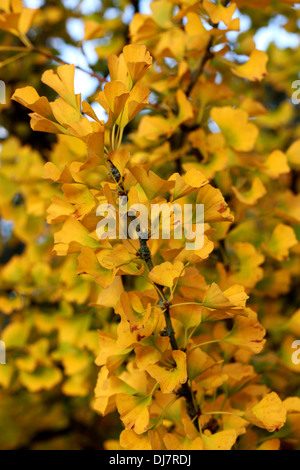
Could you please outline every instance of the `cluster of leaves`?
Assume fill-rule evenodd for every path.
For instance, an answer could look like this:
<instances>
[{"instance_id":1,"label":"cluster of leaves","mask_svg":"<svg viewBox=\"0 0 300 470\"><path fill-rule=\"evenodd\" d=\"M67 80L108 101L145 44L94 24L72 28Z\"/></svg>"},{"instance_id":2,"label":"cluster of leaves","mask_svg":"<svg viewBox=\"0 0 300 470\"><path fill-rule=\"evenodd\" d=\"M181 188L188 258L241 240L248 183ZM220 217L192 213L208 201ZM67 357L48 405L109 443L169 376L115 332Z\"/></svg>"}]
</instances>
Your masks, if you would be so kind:
<instances>
[{"instance_id":1,"label":"cluster of leaves","mask_svg":"<svg viewBox=\"0 0 300 470\"><path fill-rule=\"evenodd\" d=\"M300 333L300 312L297 308L299 275L300 206L299 183L300 153L300 129L296 108L291 104L292 82L297 79L299 50L281 50L271 45L266 53L255 49L253 35L279 13L287 18L286 31L297 32L295 2L247 1L227 2L154 0L149 14L135 13L129 26L130 45L125 45L127 29L117 20L86 18L83 43L112 36L106 70L102 62L106 49L98 50L100 61L91 75L99 80L99 89L89 102L74 92L75 65L64 64L44 72L41 81L47 88L20 80L22 87L13 87L12 100L30 109L30 128L43 134L32 133L28 145L22 135L13 134L2 143L0 177L0 200L2 243L0 298L2 337L7 347L8 364L0 369L2 423L6 430L0 441L2 447L26 446L31 437L46 430L57 436L52 446L86 446L78 436L88 429L94 439L101 439L101 432L96 431L98 413L105 416L117 411L123 428L118 439L119 424L108 420L107 428L114 428L105 444L105 449L191 449L195 450L299 448L300 412L300 366L292 363L292 344ZM98 239L97 230L99 204L111 204L119 214L119 196L128 196L128 206L160 204L204 204L205 233L202 249L187 250L185 237L174 239L174 224L169 239L144 239ZM15 65L23 56L34 64L54 59L53 52L33 46L34 32L46 22L49 14L25 9L20 1L7 0L0 17L0 28L11 33L2 49L17 54L5 60L5 66ZM16 415L16 404L20 415L28 403L42 420L29 426L31 431L25 438L20 431L27 421ZM241 33L237 7L251 18L252 24L247 33ZM92 102L97 102L107 113L105 122L98 117ZM44 411L51 402L51 414ZM33 143L37 134L39 146Z\"/></svg>"}]
</instances>

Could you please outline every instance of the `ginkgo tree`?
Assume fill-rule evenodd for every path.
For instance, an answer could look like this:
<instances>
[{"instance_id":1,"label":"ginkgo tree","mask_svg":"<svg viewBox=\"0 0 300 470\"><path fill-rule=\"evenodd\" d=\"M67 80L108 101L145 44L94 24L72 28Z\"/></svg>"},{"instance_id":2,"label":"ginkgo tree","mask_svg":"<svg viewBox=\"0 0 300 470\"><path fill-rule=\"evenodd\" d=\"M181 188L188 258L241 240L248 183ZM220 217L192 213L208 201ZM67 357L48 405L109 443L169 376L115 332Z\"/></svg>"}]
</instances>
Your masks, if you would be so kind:
<instances>
[{"instance_id":1,"label":"ginkgo tree","mask_svg":"<svg viewBox=\"0 0 300 470\"><path fill-rule=\"evenodd\" d=\"M24 7L21 1L6 0L0 14L3 53L2 70L8 70L10 99L4 106L2 124L9 134L2 144L0 175L0 209L3 244L1 263L0 308L3 314L1 338L7 347L8 363L0 369L1 396L5 406L0 412L1 421L9 422L28 405L42 419L31 427L25 442L21 432L27 421L20 417L0 444L4 448L93 448L141 450L242 450L299 448L300 397L299 364L293 360L293 344L300 332L299 297L300 198L299 194L300 130L296 106L291 102L300 48L285 50L271 44L266 52L255 49L254 34L279 14L286 18L285 30L297 33L299 12L292 1L187 1L154 0L150 5L151 13L140 13L137 3L129 26L122 22L122 12L129 4L120 2L117 19L107 19L105 12L112 4L106 1L91 17L75 12L85 24L80 49L101 39L96 49L99 59L93 70L65 62L51 46L51 24L68 44L64 24L75 14L62 4L35 10ZM98 236L97 228L104 215L97 212L100 205L113 208L119 222L124 197L130 206L141 205L149 209L155 204L171 207L202 204L204 209L204 231L202 248L188 249L186 234L175 238L176 220L172 216L169 238L138 230L136 238ZM87 100L82 100L84 81L78 94L73 85L78 68L98 81L97 91ZM240 12L253 21L246 32L240 32ZM50 440L40 443L40 432L50 432ZM126 223L135 225L138 219L130 212ZM18 78L18 70L23 60L27 70ZM14 113L23 119L13 128ZM30 127L26 116L23 108L29 109Z\"/></svg>"}]
</instances>

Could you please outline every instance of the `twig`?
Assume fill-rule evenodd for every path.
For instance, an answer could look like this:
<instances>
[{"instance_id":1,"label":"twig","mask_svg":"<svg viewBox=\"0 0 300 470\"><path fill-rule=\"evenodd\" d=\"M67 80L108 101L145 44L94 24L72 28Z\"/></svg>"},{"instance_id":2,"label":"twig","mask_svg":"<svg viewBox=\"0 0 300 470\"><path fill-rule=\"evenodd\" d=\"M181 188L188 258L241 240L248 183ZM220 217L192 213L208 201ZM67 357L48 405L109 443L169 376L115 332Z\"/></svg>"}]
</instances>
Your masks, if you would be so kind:
<instances>
[{"instance_id":1,"label":"twig","mask_svg":"<svg viewBox=\"0 0 300 470\"><path fill-rule=\"evenodd\" d=\"M169 337L171 347L173 351L179 350L170 314L170 307L162 286L154 282L154 284L159 293L161 298L160 302L164 308L164 315L166 326L163 335ZM176 393L178 397L183 397L186 399L187 407L187 412L198 432L199 430L198 418L201 414L201 411L194 402L193 396L193 392L187 381L180 388ZM150 250L147 244L147 239L139 237L139 242L140 246L139 250L139 254L141 258L146 264L150 272L154 268ZM110 162L115 181L119 184L121 179L121 176L117 169L112 162Z\"/></svg>"},{"instance_id":2,"label":"twig","mask_svg":"<svg viewBox=\"0 0 300 470\"><path fill-rule=\"evenodd\" d=\"M203 72L205 66L208 60L212 58L213 56L212 51L211 53L211 48L213 44L213 38L212 35L207 45L206 50L202 59L198 67L195 71L192 79L188 87L186 93L188 97L191 93L199 78Z\"/></svg>"},{"instance_id":3,"label":"twig","mask_svg":"<svg viewBox=\"0 0 300 470\"><path fill-rule=\"evenodd\" d=\"M41 55L50 60L56 61L57 62L63 65L70 65L69 63L59 57L53 55L49 52L44 51L37 48L30 48L32 49L27 49L27 51ZM75 65L75 68L85 73L90 75L92 77L96 78L100 83L104 83L108 81L107 80L96 73L88 70L78 65Z\"/></svg>"}]
</instances>

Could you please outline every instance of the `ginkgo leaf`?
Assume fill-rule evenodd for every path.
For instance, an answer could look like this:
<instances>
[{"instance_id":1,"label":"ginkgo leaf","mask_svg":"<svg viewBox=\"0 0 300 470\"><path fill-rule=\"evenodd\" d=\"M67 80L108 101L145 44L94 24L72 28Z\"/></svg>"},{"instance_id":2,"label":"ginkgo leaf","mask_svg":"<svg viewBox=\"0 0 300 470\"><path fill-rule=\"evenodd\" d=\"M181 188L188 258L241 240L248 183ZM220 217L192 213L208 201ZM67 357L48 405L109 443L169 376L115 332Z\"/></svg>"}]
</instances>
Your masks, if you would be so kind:
<instances>
[{"instance_id":1,"label":"ginkgo leaf","mask_svg":"<svg viewBox=\"0 0 300 470\"><path fill-rule=\"evenodd\" d=\"M148 104L148 100L150 93L149 88L138 81L130 91L130 95L125 104L122 112L116 122L121 128L125 127L128 123L136 117L138 113L144 109Z\"/></svg>"},{"instance_id":2,"label":"ginkgo leaf","mask_svg":"<svg viewBox=\"0 0 300 470\"><path fill-rule=\"evenodd\" d=\"M53 70L48 70L44 73L42 77L42 81L57 92L57 94L72 106L76 108L79 108L78 96L75 95L74 89L75 65L62 65L57 68L56 74Z\"/></svg>"},{"instance_id":3,"label":"ginkgo leaf","mask_svg":"<svg viewBox=\"0 0 300 470\"><path fill-rule=\"evenodd\" d=\"M298 244L297 237L296 239L295 233L292 227L282 224L278 224L272 233L270 238L267 242L262 244L265 251L271 256L276 259L280 261L288 259L289 255L289 249L293 247Z\"/></svg>"},{"instance_id":4,"label":"ginkgo leaf","mask_svg":"<svg viewBox=\"0 0 300 470\"><path fill-rule=\"evenodd\" d=\"M231 450L237 438L236 430L224 430L212 435L206 434L202 434L202 438L205 450Z\"/></svg>"},{"instance_id":5,"label":"ginkgo leaf","mask_svg":"<svg viewBox=\"0 0 300 470\"><path fill-rule=\"evenodd\" d=\"M234 109L228 106L224 106L226 107L212 108L210 115L220 128L225 138L228 145L238 151L244 152L248 152L252 150L258 137L258 128L252 123L248 123L248 116L247 112L241 109Z\"/></svg>"},{"instance_id":6,"label":"ginkgo leaf","mask_svg":"<svg viewBox=\"0 0 300 470\"><path fill-rule=\"evenodd\" d=\"M174 181L166 181L161 178L152 171L147 172L143 167L135 165L130 170L133 175L146 193L147 197L151 200L158 196L163 194L170 189L174 187Z\"/></svg>"},{"instance_id":7,"label":"ginkgo leaf","mask_svg":"<svg viewBox=\"0 0 300 470\"><path fill-rule=\"evenodd\" d=\"M117 344L122 348L128 348L133 347L140 343L143 340L150 337L156 329L161 322L161 317L159 317L160 309L153 309L148 321L143 329L131 331L129 323L124 314L118 328L118 337ZM117 308L114 310L122 316L123 311Z\"/></svg>"},{"instance_id":8,"label":"ginkgo leaf","mask_svg":"<svg viewBox=\"0 0 300 470\"><path fill-rule=\"evenodd\" d=\"M230 288L223 292L216 283L212 283L203 301L203 306L204 306L210 309L221 310L225 310L231 312L235 312L241 310L245 308L245 304L248 297L243 287L239 285L234 285L230 287Z\"/></svg>"},{"instance_id":9,"label":"ginkgo leaf","mask_svg":"<svg viewBox=\"0 0 300 470\"><path fill-rule=\"evenodd\" d=\"M229 334L221 340L223 341L249 351L253 353L257 354L261 352L265 343L264 337L266 332L263 326L258 322L257 318L257 314L253 311L249 309L247 317L240 316L236 316L233 327Z\"/></svg>"},{"instance_id":10,"label":"ginkgo leaf","mask_svg":"<svg viewBox=\"0 0 300 470\"><path fill-rule=\"evenodd\" d=\"M24 8L21 2L15 0L11 2L12 4L12 11L10 5L8 8L4 8L4 5L1 4L1 9L5 9L6 13L0 13L0 29L7 31L17 36L24 36L28 31L31 27L38 12L37 9Z\"/></svg>"},{"instance_id":11,"label":"ginkgo leaf","mask_svg":"<svg viewBox=\"0 0 300 470\"><path fill-rule=\"evenodd\" d=\"M150 440L147 434L148 433L142 434L137 434L133 431L128 429L126 429L121 432L120 437L120 444L124 449L135 450L152 450L152 448Z\"/></svg>"},{"instance_id":12,"label":"ginkgo leaf","mask_svg":"<svg viewBox=\"0 0 300 470\"><path fill-rule=\"evenodd\" d=\"M99 343L99 348L100 350L98 355L96 358L95 363L100 366L105 365L110 372L118 368L123 362L131 351L131 349L124 349L119 347L116 340L111 336L103 332L98 331Z\"/></svg>"},{"instance_id":13,"label":"ginkgo leaf","mask_svg":"<svg viewBox=\"0 0 300 470\"><path fill-rule=\"evenodd\" d=\"M260 81L267 76L267 72L266 65L269 59L267 54L263 51L255 50L251 52L249 60L245 64L241 65L236 65L233 69L232 67L232 72L236 75L240 77L245 78L251 81Z\"/></svg>"},{"instance_id":14,"label":"ginkgo leaf","mask_svg":"<svg viewBox=\"0 0 300 470\"><path fill-rule=\"evenodd\" d=\"M120 115L123 110L124 106L130 95L130 93L125 86L123 82L119 81L107 82L103 91L101 91L97 97L97 100L109 115L109 119L107 123L108 126L112 126L116 122Z\"/></svg>"},{"instance_id":15,"label":"ginkgo leaf","mask_svg":"<svg viewBox=\"0 0 300 470\"><path fill-rule=\"evenodd\" d=\"M171 181L175 181L175 185L173 193L173 200L177 199L191 193L197 189L203 187L208 183L208 179L197 169L189 169L183 177L176 173L171 176L169 180Z\"/></svg>"},{"instance_id":16,"label":"ginkgo leaf","mask_svg":"<svg viewBox=\"0 0 300 470\"><path fill-rule=\"evenodd\" d=\"M138 296L133 292L128 293L122 292L120 299L120 304L128 321L130 325L131 331L133 331L145 328L145 326L150 316L152 311L150 302L145 309L143 304Z\"/></svg>"},{"instance_id":17,"label":"ginkgo leaf","mask_svg":"<svg viewBox=\"0 0 300 470\"><path fill-rule=\"evenodd\" d=\"M120 417L125 427L130 430L134 430L138 434L143 434L147 429L149 422L150 417L149 414L149 409L148 409L152 402L152 396L141 397L135 396L131 396L124 394L118 394L116 399L117 403L117 407L120 414Z\"/></svg>"},{"instance_id":18,"label":"ginkgo leaf","mask_svg":"<svg viewBox=\"0 0 300 470\"><path fill-rule=\"evenodd\" d=\"M140 369L145 369L149 365L154 364L159 362L161 358L161 353L153 346L144 346L140 345L135 347L136 360L137 364Z\"/></svg>"},{"instance_id":19,"label":"ginkgo leaf","mask_svg":"<svg viewBox=\"0 0 300 470\"><path fill-rule=\"evenodd\" d=\"M300 335L300 309L298 309L287 321L284 326L284 328L292 333L296 336Z\"/></svg>"},{"instance_id":20,"label":"ginkgo leaf","mask_svg":"<svg viewBox=\"0 0 300 470\"><path fill-rule=\"evenodd\" d=\"M20 382L31 392L37 392L43 390L47 390L51 389L61 381L62 377L62 372L57 368L53 367L45 368L47 367L42 367L37 369L31 373L23 371L20 372L19 377Z\"/></svg>"},{"instance_id":21,"label":"ginkgo leaf","mask_svg":"<svg viewBox=\"0 0 300 470\"><path fill-rule=\"evenodd\" d=\"M218 188L215 188L209 184L199 189L197 197L197 204L204 204L204 218L205 222L218 222L226 220L231 221L235 220L221 192Z\"/></svg>"},{"instance_id":22,"label":"ginkgo leaf","mask_svg":"<svg viewBox=\"0 0 300 470\"><path fill-rule=\"evenodd\" d=\"M164 436L164 443L167 449L170 450L190 450L203 450L203 441L201 437L196 437L196 438L192 440L187 437L183 438L183 439L174 435L169 433Z\"/></svg>"},{"instance_id":23,"label":"ginkgo leaf","mask_svg":"<svg viewBox=\"0 0 300 470\"><path fill-rule=\"evenodd\" d=\"M179 261L174 262L176 263L165 262L161 264L154 267L149 274L150 279L154 282L160 285L169 287L170 289L173 286L175 279L184 274L183 267L185 266Z\"/></svg>"},{"instance_id":24,"label":"ginkgo leaf","mask_svg":"<svg viewBox=\"0 0 300 470\"><path fill-rule=\"evenodd\" d=\"M259 199L263 197L266 193L267 192L265 187L260 178L256 177L255 177L251 184L251 188L250 189L246 191L242 191L233 186L232 189L238 200L244 204L248 205L252 205L256 204Z\"/></svg>"},{"instance_id":25,"label":"ginkgo leaf","mask_svg":"<svg viewBox=\"0 0 300 470\"><path fill-rule=\"evenodd\" d=\"M165 134L169 137L176 132L177 128L182 124L192 118L194 114L193 111L192 105L190 101L182 90L178 88L176 95L176 99L178 106L179 110L177 114L170 115L168 119L166 119L160 116L149 116L147 115L142 118L138 130L138 134L145 136L149 140L154 141L161 136Z\"/></svg>"},{"instance_id":26,"label":"ginkgo leaf","mask_svg":"<svg viewBox=\"0 0 300 470\"><path fill-rule=\"evenodd\" d=\"M124 170L130 158L130 153L125 150L117 150L119 151L114 151L110 153L109 158L110 160L119 171L120 175L123 176Z\"/></svg>"},{"instance_id":27,"label":"ginkgo leaf","mask_svg":"<svg viewBox=\"0 0 300 470\"><path fill-rule=\"evenodd\" d=\"M61 170L55 165L51 162L47 162L44 167L44 170L43 177L59 183L71 183L73 180L73 178L68 167L66 166Z\"/></svg>"},{"instance_id":28,"label":"ginkgo leaf","mask_svg":"<svg viewBox=\"0 0 300 470\"><path fill-rule=\"evenodd\" d=\"M83 41L86 41L97 38L102 38L105 33L105 25L93 20L89 19L88 18L85 22L84 27L84 36Z\"/></svg>"},{"instance_id":29,"label":"ginkgo leaf","mask_svg":"<svg viewBox=\"0 0 300 470\"><path fill-rule=\"evenodd\" d=\"M250 409L246 410L244 418L249 421L256 426L261 428L266 429L270 432L274 432L275 430L279 430L285 424L287 412L282 402L279 397L275 392L272 392L267 395L258 403L254 407Z\"/></svg>"},{"instance_id":30,"label":"ginkgo leaf","mask_svg":"<svg viewBox=\"0 0 300 470\"><path fill-rule=\"evenodd\" d=\"M300 398L298 397L287 397L283 402L283 404L287 411L287 413L300 413Z\"/></svg>"},{"instance_id":31,"label":"ginkgo leaf","mask_svg":"<svg viewBox=\"0 0 300 470\"><path fill-rule=\"evenodd\" d=\"M173 303L172 307L170 311L171 317L176 319L183 325L186 330L193 328L200 325L202 316L202 309L201 305L197 306L198 305L189 305L189 299L184 299L176 295L173 299ZM176 306L177 303L181 305ZM186 302L186 305L183 304Z\"/></svg>"},{"instance_id":32,"label":"ginkgo leaf","mask_svg":"<svg viewBox=\"0 0 300 470\"><path fill-rule=\"evenodd\" d=\"M116 406L116 396L122 393L130 395L135 393L136 390L119 378L112 375L109 375L109 371L106 367L102 367L98 375L97 382L94 392L95 394L95 400L94 407L97 411L103 415L105 415L113 410Z\"/></svg>"},{"instance_id":33,"label":"ginkgo leaf","mask_svg":"<svg viewBox=\"0 0 300 470\"><path fill-rule=\"evenodd\" d=\"M227 7L225 7L220 3L215 4L210 1L206 0L202 3L205 10L206 10L210 17L210 18L214 24L218 24L221 20L227 27L230 23L233 15L236 9L236 4L234 3L231 4Z\"/></svg>"},{"instance_id":34,"label":"ginkgo leaf","mask_svg":"<svg viewBox=\"0 0 300 470\"><path fill-rule=\"evenodd\" d=\"M187 354L187 366L188 376L190 380L193 380L211 367L216 363L212 358L199 348L192 349Z\"/></svg>"},{"instance_id":35,"label":"ginkgo leaf","mask_svg":"<svg viewBox=\"0 0 300 470\"><path fill-rule=\"evenodd\" d=\"M133 83L135 83L139 80L141 80L151 66L152 64L152 58L149 52L144 45L135 44L131 44L124 47L123 51L124 59Z\"/></svg>"},{"instance_id":36,"label":"ginkgo leaf","mask_svg":"<svg viewBox=\"0 0 300 470\"><path fill-rule=\"evenodd\" d=\"M77 220L81 220L94 209L96 205L96 201L92 193L88 189L88 188L80 184L70 184L66 183L62 185L62 190L64 194L64 198L65 202L73 204L74 210L74 215Z\"/></svg>"},{"instance_id":37,"label":"ginkgo leaf","mask_svg":"<svg viewBox=\"0 0 300 470\"><path fill-rule=\"evenodd\" d=\"M230 275L230 281L232 282L241 284L246 287L254 287L258 281L262 279L263 275L263 269L259 266L265 261L265 257L255 249L255 247L249 243L235 243L234 246L234 254L238 257L239 261L239 265L238 269L234 273Z\"/></svg>"},{"instance_id":38,"label":"ginkgo leaf","mask_svg":"<svg viewBox=\"0 0 300 470\"><path fill-rule=\"evenodd\" d=\"M59 253L64 254L68 252L75 252L80 251L80 246L86 246L91 248L95 248L99 247L98 242L89 236L88 230L78 221L74 217L70 217L66 219L66 220L61 231L55 233L55 238L56 248Z\"/></svg>"},{"instance_id":39,"label":"ginkgo leaf","mask_svg":"<svg viewBox=\"0 0 300 470\"><path fill-rule=\"evenodd\" d=\"M281 174L285 174L290 172L290 167L288 166L288 162L287 157L283 152L279 150L274 150L269 156L264 163L264 173L265 173L269 176L274 179L278 178Z\"/></svg>"},{"instance_id":40,"label":"ginkgo leaf","mask_svg":"<svg viewBox=\"0 0 300 470\"><path fill-rule=\"evenodd\" d=\"M2 333L1 338L5 344L7 349L10 348L19 348L25 346L27 340L29 336L30 330L30 325L27 323L16 322L8 324L4 329Z\"/></svg>"},{"instance_id":41,"label":"ginkgo leaf","mask_svg":"<svg viewBox=\"0 0 300 470\"><path fill-rule=\"evenodd\" d=\"M12 99L27 107L36 113L40 114L50 119L54 117L53 116L50 105L49 100L45 97L40 97L36 90L32 86L28 86L23 88L15 90Z\"/></svg>"},{"instance_id":42,"label":"ginkgo leaf","mask_svg":"<svg viewBox=\"0 0 300 470\"><path fill-rule=\"evenodd\" d=\"M60 54L60 41L70 43L68 19L73 13L58 2L48 2L36 11L24 7L22 0L2 0L0 5L1 67L7 74L6 84L0 82L0 101L3 110L0 129L0 312L4 314L0 322L0 448L103 448L109 450L189 451L194 450L297 449L300 434L299 363L300 311L296 301L300 251L299 126L296 104L300 96L298 77L299 49L270 45L267 52L256 50L257 33L280 13L286 18L285 31L296 34L298 13L293 0L180 1L154 0L147 12L136 12L128 23L124 1L115 16L104 13L111 1L84 17L80 8L74 13L82 28L77 50L94 48L99 61L93 64ZM251 27L243 31L240 12L247 14ZM88 76L95 80L94 92L87 89ZM97 422L104 424L105 431L90 428ZM71 426L86 430L83 439ZM76 89L89 99L83 103Z\"/></svg>"},{"instance_id":43,"label":"ginkgo leaf","mask_svg":"<svg viewBox=\"0 0 300 470\"><path fill-rule=\"evenodd\" d=\"M163 393L170 393L174 391L180 384L184 384L187 380L187 376L186 355L183 351L172 351L172 356L175 362L173 367L168 369L159 365L149 365L146 369L149 374L160 384L161 389Z\"/></svg>"},{"instance_id":44,"label":"ginkgo leaf","mask_svg":"<svg viewBox=\"0 0 300 470\"><path fill-rule=\"evenodd\" d=\"M286 152L286 154L289 164L290 164L294 167L298 168L300 165L300 139L298 139L290 146Z\"/></svg>"},{"instance_id":45,"label":"ginkgo leaf","mask_svg":"<svg viewBox=\"0 0 300 470\"><path fill-rule=\"evenodd\" d=\"M269 451L273 451L280 450L280 439L270 439L260 445L257 449L258 450Z\"/></svg>"}]
</instances>

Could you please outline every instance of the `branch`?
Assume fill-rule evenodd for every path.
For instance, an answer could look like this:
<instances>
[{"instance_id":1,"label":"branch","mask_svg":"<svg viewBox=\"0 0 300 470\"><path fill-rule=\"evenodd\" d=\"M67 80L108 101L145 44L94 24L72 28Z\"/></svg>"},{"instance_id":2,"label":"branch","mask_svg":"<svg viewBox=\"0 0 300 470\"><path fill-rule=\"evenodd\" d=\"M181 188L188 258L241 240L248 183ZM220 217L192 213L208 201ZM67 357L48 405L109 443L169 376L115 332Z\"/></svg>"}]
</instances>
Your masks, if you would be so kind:
<instances>
[{"instance_id":1,"label":"branch","mask_svg":"<svg viewBox=\"0 0 300 470\"><path fill-rule=\"evenodd\" d=\"M195 71L192 79L188 87L186 93L188 97L191 93L199 78L203 72L205 66L208 60L212 58L213 54L210 50L213 44L213 38L212 35L208 43L203 57L198 67Z\"/></svg>"},{"instance_id":2,"label":"branch","mask_svg":"<svg viewBox=\"0 0 300 470\"><path fill-rule=\"evenodd\" d=\"M25 45L25 47L5 46L0 46L0 51L7 52L18 52L23 55L33 53L38 54L50 60L54 61L63 65L72 65L67 62L59 57L55 56L48 51L46 51L36 48L30 43ZM97 79L101 83L107 82L107 79L103 77L92 71L86 69L78 65L75 65L75 68ZM17 53L16 55L8 59L1 64L6 66L6 62L9 63L9 61L17 60L19 58Z\"/></svg>"},{"instance_id":3,"label":"branch","mask_svg":"<svg viewBox=\"0 0 300 470\"><path fill-rule=\"evenodd\" d=\"M163 291L163 287L155 283L155 286L160 293L162 298L161 302L164 307L164 315L166 326L165 330L163 331L163 335L169 337L170 343L172 350L179 350L170 314L170 305ZM187 403L187 411L198 432L199 428L198 420L195 418L200 417L201 411L194 403L192 390L187 381L177 392L177 396L185 398ZM139 250L139 254L141 258L146 264L150 272L153 268L153 264L150 250L147 244L148 239L139 238L139 242L140 246ZM112 178L120 185L121 183L121 176L118 170L110 160Z\"/></svg>"},{"instance_id":4,"label":"branch","mask_svg":"<svg viewBox=\"0 0 300 470\"><path fill-rule=\"evenodd\" d=\"M198 418L201 414L201 410L194 402L192 389L189 385L187 380L180 388L177 392L177 396L185 398L187 408L187 412L198 432L199 430ZM168 302L164 292L163 291L163 287L155 283L156 288L158 289L164 302L162 302L164 307L164 315L166 326L165 330L163 331L163 335L169 337L170 343L172 350L179 350L170 314L170 305ZM140 245L140 253L142 258L146 263L150 272L153 268L153 264L149 247L147 245L147 240L139 239ZM147 253L145 257L143 257L143 253Z\"/></svg>"},{"instance_id":5,"label":"branch","mask_svg":"<svg viewBox=\"0 0 300 470\"><path fill-rule=\"evenodd\" d=\"M69 63L62 59L58 57L51 54L50 52L41 50L37 48L29 48L31 49L26 49L30 54L30 52L35 53L41 55L50 60L52 60L59 63L63 65L70 65ZM90 71L78 65L75 65L75 68L97 79L100 83L104 83L108 81L103 77L92 71Z\"/></svg>"}]
</instances>

